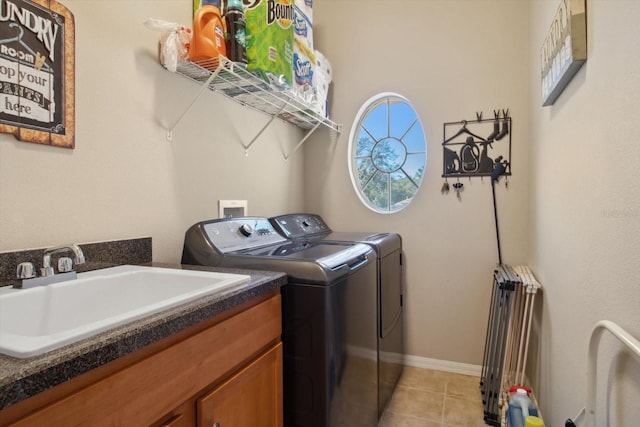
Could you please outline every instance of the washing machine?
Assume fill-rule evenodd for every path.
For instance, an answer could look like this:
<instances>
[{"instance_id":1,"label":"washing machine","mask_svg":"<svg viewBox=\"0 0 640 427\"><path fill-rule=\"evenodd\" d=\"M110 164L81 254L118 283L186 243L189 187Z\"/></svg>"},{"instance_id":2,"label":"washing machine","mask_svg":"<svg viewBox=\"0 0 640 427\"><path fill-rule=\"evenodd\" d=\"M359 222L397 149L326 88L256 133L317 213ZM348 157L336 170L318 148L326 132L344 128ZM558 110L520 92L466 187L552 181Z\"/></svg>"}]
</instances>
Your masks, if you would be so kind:
<instances>
[{"instance_id":1,"label":"washing machine","mask_svg":"<svg viewBox=\"0 0 640 427\"><path fill-rule=\"evenodd\" d=\"M186 231L182 259L183 264L232 267L285 272L288 276L288 283L281 288L282 301L283 383L284 427L327 427L356 426L369 427L377 425L378 416L377 387L377 367L369 361L377 350L376 327L377 309L376 292L377 270L375 253L370 246L351 242L336 243L297 241L285 238L277 232L267 218L255 217L239 217L204 221L193 225Z\"/></svg>"},{"instance_id":2,"label":"washing machine","mask_svg":"<svg viewBox=\"0 0 640 427\"><path fill-rule=\"evenodd\" d=\"M394 233L334 232L318 214L298 213L288 214L270 218L272 224L281 235L294 241L337 243L358 243L367 244L375 250L377 263L377 299L378 303L377 334L378 345L377 358L379 376L378 381L378 415L381 416L393 393L403 369L404 360L402 272L402 246L401 235Z\"/></svg>"}]
</instances>

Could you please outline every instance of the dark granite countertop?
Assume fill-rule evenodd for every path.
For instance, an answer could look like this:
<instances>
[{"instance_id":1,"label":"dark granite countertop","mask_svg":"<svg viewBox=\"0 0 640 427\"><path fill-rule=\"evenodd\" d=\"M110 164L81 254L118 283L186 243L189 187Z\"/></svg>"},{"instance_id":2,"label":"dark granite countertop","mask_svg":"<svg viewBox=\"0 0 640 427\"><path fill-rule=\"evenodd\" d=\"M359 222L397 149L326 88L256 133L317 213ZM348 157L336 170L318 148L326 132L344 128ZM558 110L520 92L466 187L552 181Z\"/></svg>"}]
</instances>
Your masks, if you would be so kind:
<instances>
[{"instance_id":1,"label":"dark granite countertop","mask_svg":"<svg viewBox=\"0 0 640 427\"><path fill-rule=\"evenodd\" d=\"M153 263L154 267L163 267L215 271L251 275L251 282L239 288L233 288L143 318L85 339L39 356L23 359L0 355L0 409L5 408L119 358L130 354L148 345L177 333L272 290L278 289L287 282L286 274L264 271L210 267L186 266Z\"/></svg>"}]
</instances>

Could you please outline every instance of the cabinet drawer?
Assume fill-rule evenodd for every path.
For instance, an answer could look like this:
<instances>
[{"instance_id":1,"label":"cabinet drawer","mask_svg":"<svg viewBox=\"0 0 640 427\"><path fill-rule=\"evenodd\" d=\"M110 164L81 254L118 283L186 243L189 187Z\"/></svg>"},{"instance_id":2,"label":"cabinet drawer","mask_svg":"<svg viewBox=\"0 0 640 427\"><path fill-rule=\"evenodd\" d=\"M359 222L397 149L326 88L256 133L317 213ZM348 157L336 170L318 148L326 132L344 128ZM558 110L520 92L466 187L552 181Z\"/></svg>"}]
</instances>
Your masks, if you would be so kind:
<instances>
[{"instance_id":1,"label":"cabinet drawer","mask_svg":"<svg viewBox=\"0 0 640 427\"><path fill-rule=\"evenodd\" d=\"M197 400L197 411L198 427L249 427L253 426L270 427L282 427L282 344L279 343L211 392Z\"/></svg>"}]
</instances>

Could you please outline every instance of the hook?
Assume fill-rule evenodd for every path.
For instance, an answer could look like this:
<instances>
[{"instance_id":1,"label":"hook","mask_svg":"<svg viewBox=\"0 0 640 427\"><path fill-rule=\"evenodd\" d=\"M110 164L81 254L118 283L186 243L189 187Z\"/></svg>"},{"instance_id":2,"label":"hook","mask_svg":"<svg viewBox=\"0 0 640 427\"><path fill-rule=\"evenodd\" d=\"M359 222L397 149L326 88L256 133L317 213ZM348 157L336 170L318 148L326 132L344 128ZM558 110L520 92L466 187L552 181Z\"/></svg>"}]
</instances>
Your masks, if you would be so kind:
<instances>
[{"instance_id":1,"label":"hook","mask_svg":"<svg viewBox=\"0 0 640 427\"><path fill-rule=\"evenodd\" d=\"M442 194L446 194L448 193L450 189L449 184L446 178L445 177L445 181L443 184L441 188L441 192Z\"/></svg>"},{"instance_id":2,"label":"hook","mask_svg":"<svg viewBox=\"0 0 640 427\"><path fill-rule=\"evenodd\" d=\"M453 184L453 187L456 192L456 196L459 201L461 200L461 191L463 191L464 184L459 182Z\"/></svg>"}]
</instances>

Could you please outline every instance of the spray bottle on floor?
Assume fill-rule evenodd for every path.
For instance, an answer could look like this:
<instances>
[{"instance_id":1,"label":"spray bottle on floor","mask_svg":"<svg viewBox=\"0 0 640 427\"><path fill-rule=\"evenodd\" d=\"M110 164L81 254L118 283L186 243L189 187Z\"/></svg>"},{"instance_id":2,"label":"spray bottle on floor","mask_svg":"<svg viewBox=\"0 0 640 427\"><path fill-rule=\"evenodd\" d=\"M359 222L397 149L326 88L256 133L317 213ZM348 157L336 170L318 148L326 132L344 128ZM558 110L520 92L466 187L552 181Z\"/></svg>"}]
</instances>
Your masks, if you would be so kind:
<instances>
[{"instance_id":1,"label":"spray bottle on floor","mask_svg":"<svg viewBox=\"0 0 640 427\"><path fill-rule=\"evenodd\" d=\"M536 408L532 401L529 399L527 390L519 387L509 400L508 415L508 423L509 427L525 427L525 420L527 417L534 416L537 418L538 413Z\"/></svg>"}]
</instances>

